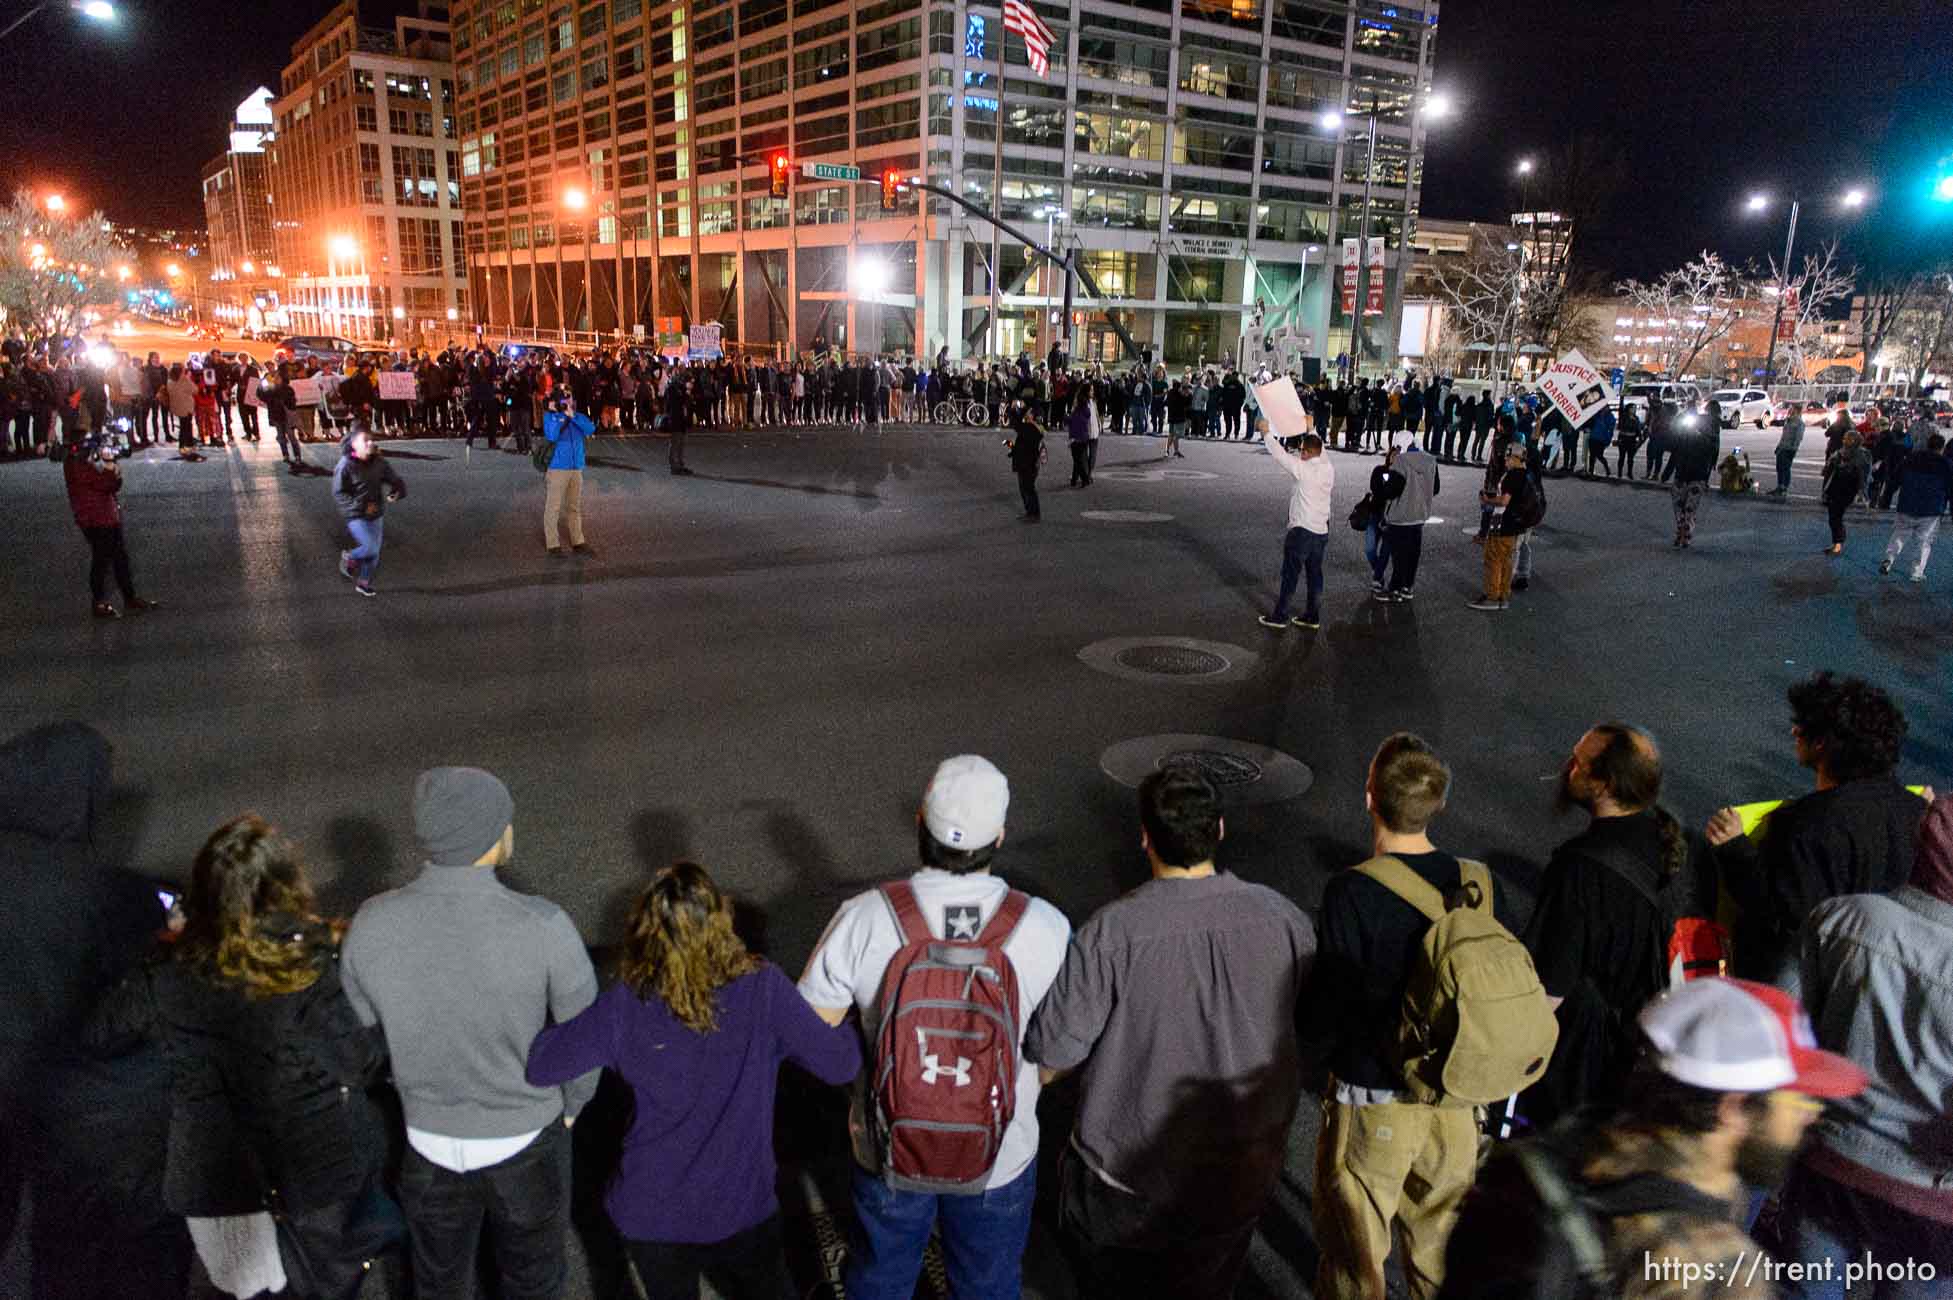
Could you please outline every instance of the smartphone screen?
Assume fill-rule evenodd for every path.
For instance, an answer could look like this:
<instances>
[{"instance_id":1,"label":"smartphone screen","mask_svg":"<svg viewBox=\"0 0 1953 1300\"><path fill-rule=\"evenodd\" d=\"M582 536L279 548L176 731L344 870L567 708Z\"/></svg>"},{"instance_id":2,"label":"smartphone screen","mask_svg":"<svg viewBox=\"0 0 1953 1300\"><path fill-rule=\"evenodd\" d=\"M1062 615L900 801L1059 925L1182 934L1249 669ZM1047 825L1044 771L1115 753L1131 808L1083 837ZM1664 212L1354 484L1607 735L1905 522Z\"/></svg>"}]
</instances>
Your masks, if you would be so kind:
<instances>
[{"instance_id":1,"label":"smartphone screen","mask_svg":"<svg viewBox=\"0 0 1953 1300\"><path fill-rule=\"evenodd\" d=\"M173 891L159 887L156 891L159 901L166 910L173 909L177 904L180 896Z\"/></svg>"}]
</instances>

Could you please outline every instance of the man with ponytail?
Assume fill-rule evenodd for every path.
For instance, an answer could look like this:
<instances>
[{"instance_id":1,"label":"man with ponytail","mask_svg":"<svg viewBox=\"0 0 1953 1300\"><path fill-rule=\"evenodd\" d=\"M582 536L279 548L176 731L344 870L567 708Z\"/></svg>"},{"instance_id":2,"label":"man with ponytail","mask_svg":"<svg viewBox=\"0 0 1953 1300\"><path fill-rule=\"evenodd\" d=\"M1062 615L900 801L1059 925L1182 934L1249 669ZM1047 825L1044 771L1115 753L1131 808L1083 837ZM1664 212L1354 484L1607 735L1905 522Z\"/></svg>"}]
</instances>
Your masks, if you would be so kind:
<instances>
[{"instance_id":1,"label":"man with ponytail","mask_svg":"<svg viewBox=\"0 0 1953 1300\"><path fill-rule=\"evenodd\" d=\"M1540 1128L1580 1106L1616 1103L1634 1053L1636 1013L1664 984L1670 918L1685 911L1687 847L1677 819L1659 804L1663 773L1660 750L1648 732L1622 722L1597 723L1582 736L1563 766L1556 804L1561 813L1580 809L1591 818L1585 830L1555 850L1542 881L1540 898L1524 938L1544 987L1559 1003L1560 1037L1546 1074L1523 1095L1524 1112Z\"/></svg>"}]
</instances>

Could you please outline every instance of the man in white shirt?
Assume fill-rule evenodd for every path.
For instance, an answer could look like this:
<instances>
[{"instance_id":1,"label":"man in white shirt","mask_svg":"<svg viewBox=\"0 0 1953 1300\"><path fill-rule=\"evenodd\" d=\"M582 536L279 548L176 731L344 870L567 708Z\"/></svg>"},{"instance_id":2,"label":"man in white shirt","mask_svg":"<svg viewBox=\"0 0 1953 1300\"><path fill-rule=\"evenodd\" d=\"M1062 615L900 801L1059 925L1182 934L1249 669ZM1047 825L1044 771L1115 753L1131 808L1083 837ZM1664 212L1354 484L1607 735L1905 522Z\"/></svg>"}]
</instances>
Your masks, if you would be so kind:
<instances>
[{"instance_id":1,"label":"man in white shirt","mask_svg":"<svg viewBox=\"0 0 1953 1300\"><path fill-rule=\"evenodd\" d=\"M855 1162L852 1180L856 1225L850 1244L844 1289L850 1300L911 1300L932 1228L940 1228L951 1293L958 1296L1016 1297L1021 1291L1021 1264L1034 1200L1039 1074L1019 1053L1015 1109L982 1193L957 1195L898 1189L884 1178L866 1118L864 1088L857 1086L849 1114ZM940 764L918 810L918 846L923 868L906 878L933 937L974 940L1002 905L1011 890L990 872L994 852L1003 841L1009 787L1002 773L979 755L959 755ZM799 983L801 993L823 1019L838 1026L852 1008L859 1012L873 1078L883 977L903 938L889 903L879 890L870 890L845 902L830 922ZM1032 898L1003 949L1019 981L1019 1049L1027 1022L1057 975L1070 938L1070 924L1055 907Z\"/></svg>"},{"instance_id":2,"label":"man in white shirt","mask_svg":"<svg viewBox=\"0 0 1953 1300\"><path fill-rule=\"evenodd\" d=\"M1294 479L1289 502L1279 597L1272 613L1258 618L1262 625L1283 631L1290 625L1289 605L1302 572L1309 575L1305 611L1292 619L1294 626L1315 631L1320 625L1320 599L1323 587L1323 562L1328 536L1328 524L1334 481L1334 466L1324 457L1322 439L1312 432L1301 435L1299 452L1289 452L1271 428L1263 434L1265 443L1275 462Z\"/></svg>"}]
</instances>

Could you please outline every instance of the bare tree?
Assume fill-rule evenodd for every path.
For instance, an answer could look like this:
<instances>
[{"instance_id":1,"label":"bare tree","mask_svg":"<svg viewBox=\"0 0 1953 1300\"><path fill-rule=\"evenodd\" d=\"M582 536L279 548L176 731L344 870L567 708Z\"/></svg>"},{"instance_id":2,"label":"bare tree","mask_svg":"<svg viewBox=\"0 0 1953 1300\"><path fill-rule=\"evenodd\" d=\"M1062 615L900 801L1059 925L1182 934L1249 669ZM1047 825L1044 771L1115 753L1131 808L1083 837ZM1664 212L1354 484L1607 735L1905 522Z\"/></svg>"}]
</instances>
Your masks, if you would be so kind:
<instances>
[{"instance_id":1,"label":"bare tree","mask_svg":"<svg viewBox=\"0 0 1953 1300\"><path fill-rule=\"evenodd\" d=\"M1528 274L1526 257L1505 227L1486 227L1473 224L1465 257L1442 262L1435 273L1439 292L1446 305L1444 333L1455 340L1460 351L1490 352L1497 373L1500 354L1515 348L1527 293ZM1504 374L1510 375L1509 355Z\"/></svg>"},{"instance_id":2,"label":"bare tree","mask_svg":"<svg viewBox=\"0 0 1953 1300\"><path fill-rule=\"evenodd\" d=\"M1908 378L1912 391L1917 392L1923 385L1926 373L1938 363L1946 362L1948 348L1953 346L1953 271L1943 269L1920 276L1921 286L1906 309L1889 330L1887 351Z\"/></svg>"},{"instance_id":3,"label":"bare tree","mask_svg":"<svg viewBox=\"0 0 1953 1300\"><path fill-rule=\"evenodd\" d=\"M1653 337L1663 373L1684 376L1705 351L1728 335L1742 316L1746 287L1741 276L1716 253L1706 250L1696 259L1647 283L1632 279L1621 282L1616 288L1645 317L1661 324L1662 334Z\"/></svg>"},{"instance_id":4,"label":"bare tree","mask_svg":"<svg viewBox=\"0 0 1953 1300\"><path fill-rule=\"evenodd\" d=\"M1834 239L1814 253L1806 255L1801 266L1781 280L1787 300L1782 324L1789 337L1779 337L1774 350L1781 361L1775 372L1804 379L1807 360L1822 353L1824 324L1829 306L1849 299L1855 282L1851 269L1841 260L1838 240ZM1777 285L1784 269L1772 258L1769 263L1769 284Z\"/></svg>"},{"instance_id":5,"label":"bare tree","mask_svg":"<svg viewBox=\"0 0 1953 1300\"><path fill-rule=\"evenodd\" d=\"M1915 300L1930 288L1930 278L1926 273L1907 272L1881 275L1867 284L1864 293L1860 332L1863 345L1863 355L1860 368L1860 381L1871 380L1876 357L1883 349L1887 337Z\"/></svg>"},{"instance_id":6,"label":"bare tree","mask_svg":"<svg viewBox=\"0 0 1953 1300\"><path fill-rule=\"evenodd\" d=\"M67 218L45 212L29 190L18 189L9 205L0 209L0 313L7 331L22 338L31 347L78 332L88 309L113 305L118 293L117 268L129 262L130 254L116 242L104 217L98 212L84 218Z\"/></svg>"}]
</instances>

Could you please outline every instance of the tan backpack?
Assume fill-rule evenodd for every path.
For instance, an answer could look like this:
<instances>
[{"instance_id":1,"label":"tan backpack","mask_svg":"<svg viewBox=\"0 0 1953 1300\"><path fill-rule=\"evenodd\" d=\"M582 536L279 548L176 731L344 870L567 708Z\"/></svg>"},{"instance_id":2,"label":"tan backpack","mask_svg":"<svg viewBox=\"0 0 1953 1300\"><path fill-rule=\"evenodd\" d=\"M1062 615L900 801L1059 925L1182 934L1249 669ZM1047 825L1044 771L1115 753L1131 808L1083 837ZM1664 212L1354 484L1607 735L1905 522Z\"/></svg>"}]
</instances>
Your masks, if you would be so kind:
<instances>
[{"instance_id":1,"label":"tan backpack","mask_svg":"<svg viewBox=\"0 0 1953 1300\"><path fill-rule=\"evenodd\" d=\"M1385 856L1371 859L1357 868L1431 920L1409 975L1397 1038L1405 1085L1412 1099L1420 1103L1489 1105L1522 1090L1541 1077L1554 1050L1560 1028L1526 947L1494 918L1492 874L1483 863L1460 859L1462 887L1448 899L1398 858Z\"/></svg>"}]
</instances>

